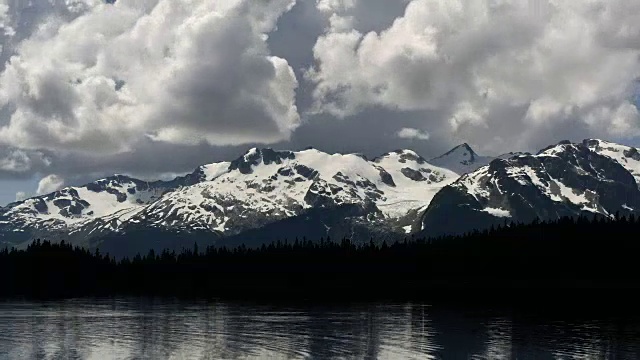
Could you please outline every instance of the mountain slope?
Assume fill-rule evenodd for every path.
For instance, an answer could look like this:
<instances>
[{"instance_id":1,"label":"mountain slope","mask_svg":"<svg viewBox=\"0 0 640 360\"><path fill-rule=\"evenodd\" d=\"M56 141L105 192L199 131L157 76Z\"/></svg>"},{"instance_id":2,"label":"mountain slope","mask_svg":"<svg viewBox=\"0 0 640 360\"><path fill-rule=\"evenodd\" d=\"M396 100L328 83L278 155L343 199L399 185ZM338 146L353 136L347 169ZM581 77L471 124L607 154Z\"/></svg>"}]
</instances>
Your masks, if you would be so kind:
<instances>
[{"instance_id":1,"label":"mountain slope","mask_svg":"<svg viewBox=\"0 0 640 360\"><path fill-rule=\"evenodd\" d=\"M441 190L434 198L422 217L422 228L426 234L433 235L464 232L488 227L492 224L501 223L506 219L525 222L530 222L536 218L547 219L584 214L611 216L616 213L628 214L640 208L640 193L636 179L627 169L611 156L605 156L603 150L594 151L589 140L576 145L566 141L542 150L536 155L518 155L505 159L497 159L471 173L463 175L460 179Z\"/></svg>"}]
</instances>

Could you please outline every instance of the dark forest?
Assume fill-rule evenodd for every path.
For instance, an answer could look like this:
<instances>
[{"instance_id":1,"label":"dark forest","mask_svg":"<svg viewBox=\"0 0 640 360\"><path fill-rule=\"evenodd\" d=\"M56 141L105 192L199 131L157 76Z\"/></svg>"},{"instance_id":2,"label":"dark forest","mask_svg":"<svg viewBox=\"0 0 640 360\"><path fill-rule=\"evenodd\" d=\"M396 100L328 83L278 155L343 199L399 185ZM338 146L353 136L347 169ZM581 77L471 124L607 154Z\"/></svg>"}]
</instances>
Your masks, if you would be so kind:
<instances>
[{"instance_id":1,"label":"dark forest","mask_svg":"<svg viewBox=\"0 0 640 360\"><path fill-rule=\"evenodd\" d=\"M260 298L285 298L330 299L415 297L471 291L475 294L515 294L522 290L537 296L573 289L592 293L614 293L627 297L640 286L638 265L640 217L592 218L580 217L520 224L512 223L463 235L428 239L409 239L391 244L372 242L354 245L349 239L284 240L257 248L195 247L178 252L149 253L117 261L107 253L93 252L67 244L36 240L24 250L6 249L0 252L0 296L39 297L37 298L121 295L234 297L251 299Z\"/></svg>"}]
</instances>

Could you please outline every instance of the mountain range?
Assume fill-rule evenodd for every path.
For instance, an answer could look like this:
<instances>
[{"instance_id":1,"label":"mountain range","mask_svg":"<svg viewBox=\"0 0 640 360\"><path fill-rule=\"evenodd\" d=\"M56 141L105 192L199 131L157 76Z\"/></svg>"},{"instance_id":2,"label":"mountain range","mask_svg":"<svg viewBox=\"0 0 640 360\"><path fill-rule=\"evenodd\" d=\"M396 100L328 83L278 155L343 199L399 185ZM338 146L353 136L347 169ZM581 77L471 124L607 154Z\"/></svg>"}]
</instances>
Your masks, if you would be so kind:
<instances>
[{"instance_id":1,"label":"mountain range","mask_svg":"<svg viewBox=\"0 0 640 360\"><path fill-rule=\"evenodd\" d=\"M243 244L256 246L266 242L303 237L314 239L348 237L355 241L402 239L408 236L434 236L471 231L508 221L527 222L564 216L631 214L640 210L640 153L635 148L596 139L589 139L579 143L564 141L535 153L510 153L494 157L480 156L467 144L460 145L439 157L427 160L411 150L399 150L371 159L358 154L330 154L311 148L297 152L253 148L235 160L202 165L193 172L170 181L144 181L123 175L116 175L81 186L68 187L52 193L12 203L0 209L0 247L22 247L35 238L62 239L81 246L100 249L119 256L127 256L153 248L192 246L194 242L232 246Z\"/></svg>"}]
</instances>

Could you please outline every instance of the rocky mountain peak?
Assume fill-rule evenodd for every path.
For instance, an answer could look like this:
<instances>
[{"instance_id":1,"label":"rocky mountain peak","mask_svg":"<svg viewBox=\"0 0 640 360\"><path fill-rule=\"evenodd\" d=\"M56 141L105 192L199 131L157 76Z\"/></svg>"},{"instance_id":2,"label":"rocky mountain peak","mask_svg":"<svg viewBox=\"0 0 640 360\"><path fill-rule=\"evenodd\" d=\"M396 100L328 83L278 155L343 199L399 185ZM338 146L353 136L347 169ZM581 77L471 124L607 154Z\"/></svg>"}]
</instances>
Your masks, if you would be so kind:
<instances>
[{"instance_id":1,"label":"rocky mountain peak","mask_svg":"<svg viewBox=\"0 0 640 360\"><path fill-rule=\"evenodd\" d=\"M494 158L492 157L482 156L477 154L468 143L464 143L455 147L444 154L428 161L432 164L441 167L446 168L459 174L467 173L487 164Z\"/></svg>"}]
</instances>

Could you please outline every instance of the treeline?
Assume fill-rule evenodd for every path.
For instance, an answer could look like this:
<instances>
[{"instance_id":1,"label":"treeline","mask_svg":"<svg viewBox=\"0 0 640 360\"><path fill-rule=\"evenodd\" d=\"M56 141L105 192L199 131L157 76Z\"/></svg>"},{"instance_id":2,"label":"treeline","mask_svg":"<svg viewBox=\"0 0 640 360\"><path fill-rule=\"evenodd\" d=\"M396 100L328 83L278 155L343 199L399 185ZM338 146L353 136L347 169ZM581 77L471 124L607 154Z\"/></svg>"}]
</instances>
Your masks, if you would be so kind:
<instances>
[{"instance_id":1,"label":"treeline","mask_svg":"<svg viewBox=\"0 0 640 360\"><path fill-rule=\"evenodd\" d=\"M570 288L593 289L628 289L640 287L638 262L639 250L640 218L617 217L612 219L579 217L546 222L540 220L530 224L507 224L483 231L434 239L409 239L391 244L374 242L355 244L346 238L336 242L330 239L281 241L257 248L194 247L180 252L149 253L117 261L107 253L93 252L64 243L54 244L47 241L36 240L25 250L6 249L0 252L0 295L44 297L98 295L184 295L258 297L322 297L326 298L416 296L427 293L466 289L477 291L516 291L520 289L558 290Z\"/></svg>"}]
</instances>

